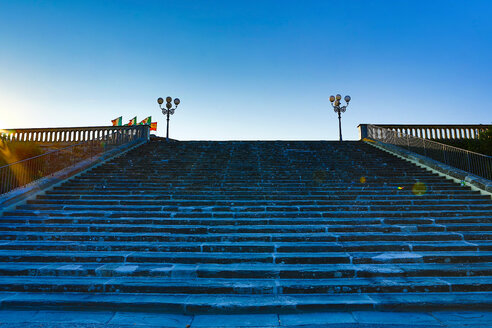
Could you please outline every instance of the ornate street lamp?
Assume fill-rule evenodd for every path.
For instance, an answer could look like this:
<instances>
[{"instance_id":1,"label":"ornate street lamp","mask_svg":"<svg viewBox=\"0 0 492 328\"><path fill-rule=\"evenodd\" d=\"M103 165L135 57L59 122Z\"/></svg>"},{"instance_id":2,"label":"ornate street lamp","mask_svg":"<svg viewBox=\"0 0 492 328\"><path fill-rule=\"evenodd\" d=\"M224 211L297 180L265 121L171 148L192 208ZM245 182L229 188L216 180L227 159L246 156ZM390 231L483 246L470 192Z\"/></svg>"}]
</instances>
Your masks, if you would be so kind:
<instances>
[{"instance_id":1,"label":"ornate street lamp","mask_svg":"<svg viewBox=\"0 0 492 328\"><path fill-rule=\"evenodd\" d=\"M167 116L167 124L166 137L166 141L169 141L169 125L170 115L173 115L177 107L180 103L180 99L175 97L174 102L175 106L176 107L172 108L172 101L173 103L172 97L169 96L165 98L166 102L165 108L162 107L163 102L164 104L164 99L162 98L158 98L157 101L163 114Z\"/></svg>"},{"instance_id":2,"label":"ornate street lamp","mask_svg":"<svg viewBox=\"0 0 492 328\"><path fill-rule=\"evenodd\" d=\"M329 99L334 110L334 111L338 113L339 125L339 137L341 142L342 140L341 119L341 113L345 112L348 106L351 99L352 98L348 95L345 96L344 99L346 103L346 106L341 106L341 96L342 95L338 94L335 96L331 95Z\"/></svg>"}]
</instances>

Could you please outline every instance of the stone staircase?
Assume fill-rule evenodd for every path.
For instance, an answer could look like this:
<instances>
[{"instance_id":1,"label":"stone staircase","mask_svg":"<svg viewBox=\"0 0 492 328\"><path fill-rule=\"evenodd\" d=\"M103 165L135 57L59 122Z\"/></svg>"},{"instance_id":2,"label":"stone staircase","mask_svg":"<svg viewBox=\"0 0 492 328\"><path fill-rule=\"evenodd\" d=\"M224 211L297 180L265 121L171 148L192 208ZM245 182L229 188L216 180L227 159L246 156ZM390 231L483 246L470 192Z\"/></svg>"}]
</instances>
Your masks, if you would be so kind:
<instances>
[{"instance_id":1,"label":"stone staircase","mask_svg":"<svg viewBox=\"0 0 492 328\"><path fill-rule=\"evenodd\" d=\"M0 305L4 308L100 309L194 313L239 313L353 310L492 309L492 202L490 198L360 142L282 141L228 142L164 142L154 140L124 155L73 178L2 214L0 222Z\"/></svg>"}]
</instances>

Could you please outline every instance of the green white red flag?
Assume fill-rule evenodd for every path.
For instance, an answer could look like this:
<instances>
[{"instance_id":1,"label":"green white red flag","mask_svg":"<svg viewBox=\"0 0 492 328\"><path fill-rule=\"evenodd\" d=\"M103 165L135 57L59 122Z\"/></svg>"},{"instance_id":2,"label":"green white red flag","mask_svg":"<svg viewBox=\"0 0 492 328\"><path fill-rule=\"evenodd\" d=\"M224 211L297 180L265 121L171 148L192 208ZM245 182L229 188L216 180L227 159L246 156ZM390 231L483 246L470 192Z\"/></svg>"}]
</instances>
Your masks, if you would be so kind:
<instances>
[{"instance_id":1,"label":"green white red flag","mask_svg":"<svg viewBox=\"0 0 492 328\"><path fill-rule=\"evenodd\" d=\"M151 123L151 116L150 116L146 118L139 123L139 125L150 125Z\"/></svg>"},{"instance_id":2,"label":"green white red flag","mask_svg":"<svg viewBox=\"0 0 492 328\"><path fill-rule=\"evenodd\" d=\"M137 125L137 117L135 116L134 118L129 121L128 126L129 126Z\"/></svg>"},{"instance_id":3,"label":"green white red flag","mask_svg":"<svg viewBox=\"0 0 492 328\"><path fill-rule=\"evenodd\" d=\"M122 126L122 116L119 117L113 120L112 121L113 126Z\"/></svg>"}]
</instances>

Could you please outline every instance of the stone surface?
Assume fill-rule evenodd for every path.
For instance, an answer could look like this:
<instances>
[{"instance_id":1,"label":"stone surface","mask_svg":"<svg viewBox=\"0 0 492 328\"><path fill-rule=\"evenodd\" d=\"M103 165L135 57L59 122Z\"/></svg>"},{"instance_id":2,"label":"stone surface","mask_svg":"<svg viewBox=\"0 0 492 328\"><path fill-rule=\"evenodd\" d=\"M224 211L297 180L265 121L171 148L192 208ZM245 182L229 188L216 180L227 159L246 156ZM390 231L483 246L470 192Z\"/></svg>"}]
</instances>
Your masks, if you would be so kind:
<instances>
[{"instance_id":1,"label":"stone surface","mask_svg":"<svg viewBox=\"0 0 492 328\"><path fill-rule=\"evenodd\" d=\"M381 312L357 311L352 313L358 322L365 324L402 324L418 326L421 325L438 325L441 323L431 315L426 313L404 312L397 313L393 312Z\"/></svg>"},{"instance_id":2,"label":"stone surface","mask_svg":"<svg viewBox=\"0 0 492 328\"><path fill-rule=\"evenodd\" d=\"M283 326L319 325L336 324L356 324L357 322L352 313L348 312L327 312L325 313L311 313L289 314L283 314L279 315L280 325Z\"/></svg>"},{"instance_id":3,"label":"stone surface","mask_svg":"<svg viewBox=\"0 0 492 328\"><path fill-rule=\"evenodd\" d=\"M39 313L36 311L10 311L0 310L0 322L1 324L10 323L33 322L34 322L34 317Z\"/></svg>"},{"instance_id":4,"label":"stone surface","mask_svg":"<svg viewBox=\"0 0 492 328\"><path fill-rule=\"evenodd\" d=\"M238 315L198 315L192 316L160 313L138 312L110 312L42 311L22 311L16 310L10 311L0 310L0 327L36 327L51 328L72 327L97 328L101 327L118 328L138 327L145 328L192 328L196 327L205 328L227 327L231 328L248 327L272 327L279 328L283 327L294 328L308 327L329 328L341 327L350 328L407 328L411 327L428 328L455 328L460 327L479 328L490 327L491 312L480 312L476 311L464 312L381 312L367 311L345 312L320 312L296 314L260 314Z\"/></svg>"},{"instance_id":5,"label":"stone surface","mask_svg":"<svg viewBox=\"0 0 492 328\"><path fill-rule=\"evenodd\" d=\"M433 316L444 324L451 326L457 326L459 327L475 325L492 326L492 312L465 311L457 312L432 312L431 315Z\"/></svg>"},{"instance_id":6,"label":"stone surface","mask_svg":"<svg viewBox=\"0 0 492 328\"><path fill-rule=\"evenodd\" d=\"M197 315L194 317L192 326L197 327L260 327L275 327L279 325L278 316L275 314L246 314L242 315Z\"/></svg>"},{"instance_id":7,"label":"stone surface","mask_svg":"<svg viewBox=\"0 0 492 328\"><path fill-rule=\"evenodd\" d=\"M190 316L173 314L151 313L120 312L118 312L112 318L109 322L109 324L118 325L143 326L151 326L180 327L185 327L191 323L194 317Z\"/></svg>"},{"instance_id":8,"label":"stone surface","mask_svg":"<svg viewBox=\"0 0 492 328\"><path fill-rule=\"evenodd\" d=\"M40 322L63 323L77 323L81 322L89 324L95 323L99 323L103 324L108 322L115 314L111 312L89 312L71 311L67 312L63 311L40 311L32 318L32 322Z\"/></svg>"}]
</instances>

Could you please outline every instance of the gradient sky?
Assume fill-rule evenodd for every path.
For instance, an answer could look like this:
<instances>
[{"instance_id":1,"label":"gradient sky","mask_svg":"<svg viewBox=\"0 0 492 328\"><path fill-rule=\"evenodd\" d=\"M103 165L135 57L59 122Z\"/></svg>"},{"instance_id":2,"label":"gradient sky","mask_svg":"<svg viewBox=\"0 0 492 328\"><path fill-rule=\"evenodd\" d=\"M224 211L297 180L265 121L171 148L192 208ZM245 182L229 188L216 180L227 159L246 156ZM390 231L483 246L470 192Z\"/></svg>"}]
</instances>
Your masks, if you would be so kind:
<instances>
[{"instance_id":1,"label":"gradient sky","mask_svg":"<svg viewBox=\"0 0 492 328\"><path fill-rule=\"evenodd\" d=\"M300 140L337 140L338 122L328 100L331 94L351 94L352 101L342 120L345 139L358 139L358 123L429 124L492 123L492 1L371 0L315 1L304 0L152 1L137 0L129 1L44 1L0 0L0 128L87 126L111 125L111 120L122 115L125 123L137 114L139 120L151 115L158 123L157 135L165 135L165 120L158 108L156 98L170 96L181 98L181 104L171 120L171 137L181 140Z\"/></svg>"}]
</instances>

